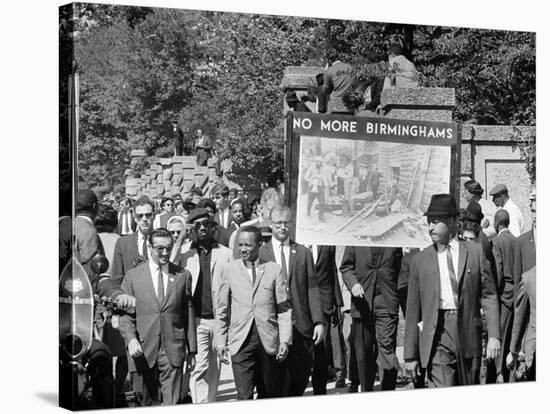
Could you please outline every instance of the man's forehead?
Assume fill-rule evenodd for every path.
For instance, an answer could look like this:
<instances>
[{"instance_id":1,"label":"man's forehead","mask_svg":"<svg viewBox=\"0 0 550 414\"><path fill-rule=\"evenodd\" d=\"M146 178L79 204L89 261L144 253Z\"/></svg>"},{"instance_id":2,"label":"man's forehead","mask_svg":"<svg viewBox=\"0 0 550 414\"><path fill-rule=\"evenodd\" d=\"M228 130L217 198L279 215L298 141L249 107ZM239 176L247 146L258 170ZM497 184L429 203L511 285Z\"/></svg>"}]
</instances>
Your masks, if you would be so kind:
<instances>
[{"instance_id":1,"label":"man's forehead","mask_svg":"<svg viewBox=\"0 0 550 414\"><path fill-rule=\"evenodd\" d=\"M136 213L143 213L152 212L153 210L152 206L148 204L144 204L136 207L135 210Z\"/></svg>"},{"instance_id":2,"label":"man's forehead","mask_svg":"<svg viewBox=\"0 0 550 414\"><path fill-rule=\"evenodd\" d=\"M157 246L161 245L163 246L167 246L172 244L172 238L162 236L160 237L154 237L152 241L153 243L153 245Z\"/></svg>"}]
</instances>

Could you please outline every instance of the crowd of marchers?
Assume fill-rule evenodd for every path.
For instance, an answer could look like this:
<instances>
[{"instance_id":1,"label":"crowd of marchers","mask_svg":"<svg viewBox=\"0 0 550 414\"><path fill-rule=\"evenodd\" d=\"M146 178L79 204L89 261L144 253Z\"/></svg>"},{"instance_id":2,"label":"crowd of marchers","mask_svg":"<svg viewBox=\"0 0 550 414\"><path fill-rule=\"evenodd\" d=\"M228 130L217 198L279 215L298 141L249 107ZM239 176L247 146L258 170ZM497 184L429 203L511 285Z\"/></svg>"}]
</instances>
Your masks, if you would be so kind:
<instances>
[{"instance_id":1,"label":"crowd of marchers","mask_svg":"<svg viewBox=\"0 0 550 414\"><path fill-rule=\"evenodd\" d=\"M111 385L116 395L129 386L140 396L142 405L214 402L218 392L221 364L231 364L238 399L247 399L303 395L310 380L315 394L326 394L328 382L352 392L372 391L377 377L382 390L394 390L402 365L416 387L442 387L471 384L535 379L535 242L536 214L535 193L530 194L533 228L525 232L521 211L509 196L506 186L499 184L490 191L492 202L483 197L481 185L472 179L464 184L469 204L460 210L452 194L434 194L425 212L432 244L421 250L383 247L300 245L290 238L294 217L276 188L265 188L253 215L245 193L232 192L223 184L215 185L207 199L197 192L182 197L164 198L157 209L155 202L144 195L135 200L126 197L115 205L101 204L92 190L80 190L77 195L75 228L78 258L84 266L98 253L107 256L111 267L96 289L132 311L111 319L102 329L101 345L109 351L103 361L95 361L103 375L97 382ZM60 218L60 270L71 256L71 218ZM399 308L405 318L403 362L396 355Z\"/></svg>"}]
</instances>

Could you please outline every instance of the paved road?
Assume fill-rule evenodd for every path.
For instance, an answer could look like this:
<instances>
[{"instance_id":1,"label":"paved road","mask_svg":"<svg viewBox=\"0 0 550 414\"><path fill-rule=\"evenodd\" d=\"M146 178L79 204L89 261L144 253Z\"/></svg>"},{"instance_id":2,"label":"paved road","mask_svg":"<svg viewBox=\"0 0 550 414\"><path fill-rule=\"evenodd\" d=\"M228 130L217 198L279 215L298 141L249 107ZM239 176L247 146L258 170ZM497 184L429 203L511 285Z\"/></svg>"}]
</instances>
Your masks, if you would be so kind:
<instances>
[{"instance_id":1,"label":"paved road","mask_svg":"<svg viewBox=\"0 0 550 414\"><path fill-rule=\"evenodd\" d=\"M230 365L222 364L222 368L220 378L220 383L218 388L217 401L236 401L236 391L233 379L233 373ZM335 388L335 382L333 381L327 384L327 395L348 394L348 388ZM397 390L402 390L412 388L412 384L406 384L398 383ZM313 390L310 381L304 395L313 395ZM398 347L397 351L397 355L402 361L402 347ZM378 380L375 384L375 391L380 389Z\"/></svg>"}]
</instances>

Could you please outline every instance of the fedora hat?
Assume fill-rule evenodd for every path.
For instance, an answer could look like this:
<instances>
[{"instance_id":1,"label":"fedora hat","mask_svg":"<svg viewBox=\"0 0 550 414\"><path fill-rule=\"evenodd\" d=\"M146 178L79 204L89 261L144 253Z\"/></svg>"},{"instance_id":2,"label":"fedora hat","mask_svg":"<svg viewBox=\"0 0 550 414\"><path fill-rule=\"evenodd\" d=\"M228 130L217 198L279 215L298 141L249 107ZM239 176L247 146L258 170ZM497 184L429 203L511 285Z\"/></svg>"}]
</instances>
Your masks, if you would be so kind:
<instances>
[{"instance_id":1,"label":"fedora hat","mask_svg":"<svg viewBox=\"0 0 550 414\"><path fill-rule=\"evenodd\" d=\"M424 214L426 216L455 216L459 214L456 206L456 202L454 196L447 194L436 194L431 197L430 203L428 209Z\"/></svg>"},{"instance_id":2,"label":"fedora hat","mask_svg":"<svg viewBox=\"0 0 550 414\"><path fill-rule=\"evenodd\" d=\"M297 95L295 91L288 91L285 98L287 103L299 102Z\"/></svg>"}]
</instances>

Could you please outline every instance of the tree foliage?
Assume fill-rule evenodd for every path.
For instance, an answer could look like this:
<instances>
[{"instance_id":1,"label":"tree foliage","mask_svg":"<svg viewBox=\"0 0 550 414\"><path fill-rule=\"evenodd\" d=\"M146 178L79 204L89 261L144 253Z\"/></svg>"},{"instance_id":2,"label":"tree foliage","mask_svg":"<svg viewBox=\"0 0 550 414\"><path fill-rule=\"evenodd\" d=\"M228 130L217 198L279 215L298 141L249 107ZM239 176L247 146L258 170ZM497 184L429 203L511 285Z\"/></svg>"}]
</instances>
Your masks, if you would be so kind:
<instances>
[{"instance_id":1,"label":"tree foliage","mask_svg":"<svg viewBox=\"0 0 550 414\"><path fill-rule=\"evenodd\" d=\"M157 149L171 144L171 119L177 119L187 138L192 138L195 130L200 127L213 138L218 155L232 158L235 181L252 190L283 175L283 124L281 79L286 66L307 65L324 66L327 51L338 50L342 59L353 64L359 73L369 70L387 58L385 40L389 34L400 33L404 36L406 51L424 77L425 86L454 87L458 96L454 120L490 124L535 125L535 35L529 33L302 18L166 9L81 4L75 14L75 56L81 72L81 104L80 163L82 175L90 184L115 186L124 181L123 174L130 164L130 150L140 148L153 155Z\"/></svg>"}]
</instances>

